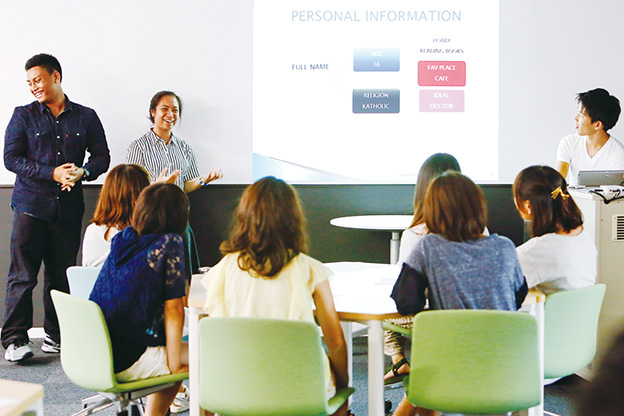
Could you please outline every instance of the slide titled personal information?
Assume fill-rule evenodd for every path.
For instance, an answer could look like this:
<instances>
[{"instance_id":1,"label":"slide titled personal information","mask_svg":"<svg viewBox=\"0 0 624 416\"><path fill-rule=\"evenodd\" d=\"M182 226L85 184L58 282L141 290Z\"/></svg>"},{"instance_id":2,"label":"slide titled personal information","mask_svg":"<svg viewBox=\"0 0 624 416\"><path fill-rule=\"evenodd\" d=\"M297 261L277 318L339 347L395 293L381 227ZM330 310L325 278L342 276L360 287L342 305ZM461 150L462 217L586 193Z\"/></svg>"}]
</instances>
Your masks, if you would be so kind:
<instances>
[{"instance_id":1,"label":"slide titled personal information","mask_svg":"<svg viewBox=\"0 0 624 416\"><path fill-rule=\"evenodd\" d=\"M414 183L422 162L433 153L447 152L457 157L464 173L477 181L498 180L499 0L359 1L254 0L253 113L254 178L273 174L293 182L332 183Z\"/></svg>"}]
</instances>

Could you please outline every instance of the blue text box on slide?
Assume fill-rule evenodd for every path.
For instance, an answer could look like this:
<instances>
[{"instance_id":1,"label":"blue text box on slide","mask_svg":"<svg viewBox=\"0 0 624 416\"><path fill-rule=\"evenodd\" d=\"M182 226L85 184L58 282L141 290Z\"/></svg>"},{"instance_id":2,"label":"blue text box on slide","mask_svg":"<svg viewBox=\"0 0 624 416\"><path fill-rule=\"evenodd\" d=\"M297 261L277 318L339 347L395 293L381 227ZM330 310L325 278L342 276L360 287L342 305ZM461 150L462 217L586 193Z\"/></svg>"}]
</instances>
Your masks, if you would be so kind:
<instances>
[{"instance_id":1,"label":"blue text box on slide","mask_svg":"<svg viewBox=\"0 0 624 416\"><path fill-rule=\"evenodd\" d=\"M400 55L399 48L356 48L354 51L354 56L353 67L355 72L366 71L374 72L379 71L393 71L395 72L400 70Z\"/></svg>"},{"instance_id":2,"label":"blue text box on slide","mask_svg":"<svg viewBox=\"0 0 624 416\"><path fill-rule=\"evenodd\" d=\"M400 113L400 93L399 89L353 89L353 113Z\"/></svg>"}]
</instances>

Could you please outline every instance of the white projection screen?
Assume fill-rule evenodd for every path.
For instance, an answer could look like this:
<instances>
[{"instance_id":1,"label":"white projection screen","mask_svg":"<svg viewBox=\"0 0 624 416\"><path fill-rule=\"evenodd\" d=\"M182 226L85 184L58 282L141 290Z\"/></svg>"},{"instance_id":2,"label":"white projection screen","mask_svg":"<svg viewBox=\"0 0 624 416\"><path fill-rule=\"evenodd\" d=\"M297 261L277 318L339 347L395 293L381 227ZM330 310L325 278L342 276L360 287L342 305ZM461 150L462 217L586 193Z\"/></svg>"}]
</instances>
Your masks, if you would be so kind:
<instances>
[{"instance_id":1,"label":"white projection screen","mask_svg":"<svg viewBox=\"0 0 624 416\"><path fill-rule=\"evenodd\" d=\"M498 180L498 45L499 19L498 0L466 1L418 1L402 0L376 1L256 0L254 7L253 116L254 177L271 174L302 182L357 183L414 183L420 166L430 154L441 151L452 153L461 161L464 172L477 181ZM465 141L465 132L478 130L481 122L478 115L487 110L493 119L491 130L483 132L473 141Z\"/></svg>"},{"instance_id":2,"label":"white projection screen","mask_svg":"<svg viewBox=\"0 0 624 416\"><path fill-rule=\"evenodd\" d=\"M194 148L201 171L220 166L225 174L221 184L245 184L270 173L294 183L323 184L414 183L422 161L434 152L447 152L457 156L463 171L479 183L512 183L518 171L531 164L554 165L558 140L574 131L572 120L576 112L575 94L602 86L620 99L624 98L623 56L613 44L624 37L624 2L567 0L538 1L490 0L254 0L111 1L102 2L32 0L28 2L8 1L0 3L0 46L3 89L0 104L0 129L5 130L15 107L33 101L25 82L24 62L31 56L44 51L58 57L64 70L63 87L70 99L95 109L103 122L111 150L112 166L124 162L128 143L146 133L149 98L158 90L173 89L184 100L184 112L176 133ZM12 185L15 175L1 167L0 184ZM621 122L610 133L624 140ZM589 27L588 16L596 16Z\"/></svg>"}]
</instances>

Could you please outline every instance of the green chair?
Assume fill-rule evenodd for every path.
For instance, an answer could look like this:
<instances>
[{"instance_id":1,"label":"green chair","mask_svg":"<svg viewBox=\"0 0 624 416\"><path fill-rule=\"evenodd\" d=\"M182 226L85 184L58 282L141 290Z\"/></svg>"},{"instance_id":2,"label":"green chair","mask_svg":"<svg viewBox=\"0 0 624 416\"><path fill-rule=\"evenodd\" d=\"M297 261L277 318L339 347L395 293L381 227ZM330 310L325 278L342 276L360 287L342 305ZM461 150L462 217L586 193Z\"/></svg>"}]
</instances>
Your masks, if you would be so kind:
<instances>
[{"instance_id":1,"label":"green chair","mask_svg":"<svg viewBox=\"0 0 624 416\"><path fill-rule=\"evenodd\" d=\"M199 403L202 408L226 416L317 416L333 414L354 391L353 387L339 390L333 398L327 400L323 361L323 351L318 327L312 323L302 321L228 317L224 318L209 317L199 320Z\"/></svg>"},{"instance_id":2,"label":"green chair","mask_svg":"<svg viewBox=\"0 0 624 416\"><path fill-rule=\"evenodd\" d=\"M113 367L112 350L108 330L101 310L97 304L91 301L79 298L52 289L51 294L59 321L62 344L60 357L63 370L72 382L85 389L99 392L98 396L83 400L83 410L74 415L88 415L118 403L118 415L127 415L129 407L133 415L139 410L137 400L147 395L172 386L177 382L188 378L188 373L183 373L156 377L125 383L116 382Z\"/></svg>"},{"instance_id":3,"label":"green chair","mask_svg":"<svg viewBox=\"0 0 624 416\"><path fill-rule=\"evenodd\" d=\"M604 284L599 284L579 289L556 292L547 296L544 308L544 378L556 378L571 375L588 365L593 360L596 350L598 320L606 288Z\"/></svg>"},{"instance_id":4,"label":"green chair","mask_svg":"<svg viewBox=\"0 0 624 416\"><path fill-rule=\"evenodd\" d=\"M414 405L446 413L483 414L495 414L522 410L537 406L541 400L541 388L537 323L535 317L526 313L488 310L437 310L418 313L414 319L410 376L405 379L407 399Z\"/></svg>"}]
</instances>

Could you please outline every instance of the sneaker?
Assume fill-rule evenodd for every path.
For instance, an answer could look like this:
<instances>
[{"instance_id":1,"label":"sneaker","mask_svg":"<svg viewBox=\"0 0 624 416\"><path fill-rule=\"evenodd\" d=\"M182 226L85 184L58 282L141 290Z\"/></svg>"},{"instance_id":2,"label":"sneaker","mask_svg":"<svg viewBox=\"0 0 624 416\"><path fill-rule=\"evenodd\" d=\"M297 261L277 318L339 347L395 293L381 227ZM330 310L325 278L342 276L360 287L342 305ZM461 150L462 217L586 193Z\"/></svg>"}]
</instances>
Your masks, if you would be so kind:
<instances>
[{"instance_id":1,"label":"sneaker","mask_svg":"<svg viewBox=\"0 0 624 416\"><path fill-rule=\"evenodd\" d=\"M43 343L41 347L41 351L45 353L60 353L60 343L58 343L51 339L51 337L46 334Z\"/></svg>"},{"instance_id":2,"label":"sneaker","mask_svg":"<svg viewBox=\"0 0 624 416\"><path fill-rule=\"evenodd\" d=\"M169 409L171 413L179 413L187 411L189 408L189 399L188 390L186 386L182 384L183 391L177 393Z\"/></svg>"},{"instance_id":3,"label":"sneaker","mask_svg":"<svg viewBox=\"0 0 624 416\"><path fill-rule=\"evenodd\" d=\"M5 360L15 362L27 359L34 356L32 349L28 346L29 340L17 339L10 344L5 353Z\"/></svg>"}]
</instances>

